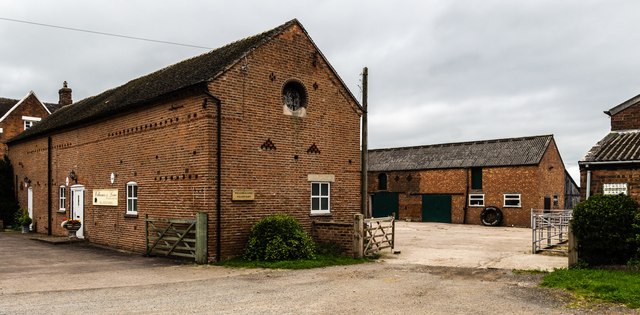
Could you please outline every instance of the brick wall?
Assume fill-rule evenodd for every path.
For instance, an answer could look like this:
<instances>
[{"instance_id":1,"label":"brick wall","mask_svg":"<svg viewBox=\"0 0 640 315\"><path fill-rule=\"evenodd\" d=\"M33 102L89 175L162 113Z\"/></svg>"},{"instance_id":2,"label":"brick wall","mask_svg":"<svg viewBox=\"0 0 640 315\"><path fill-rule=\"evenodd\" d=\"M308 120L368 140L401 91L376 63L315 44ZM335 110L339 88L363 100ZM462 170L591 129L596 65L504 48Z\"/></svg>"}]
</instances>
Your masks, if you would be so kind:
<instances>
[{"instance_id":1,"label":"brick wall","mask_svg":"<svg viewBox=\"0 0 640 315\"><path fill-rule=\"evenodd\" d=\"M296 217L308 232L312 232L312 220L351 223L354 214L359 212L359 117L357 106L302 31L295 24L289 31L254 51L238 64L209 84L209 91L222 101L222 126L221 259L241 254L251 225L264 216L277 213L288 213ZM137 111L53 135L53 197L53 235L65 235L59 224L69 213L57 212L58 188L72 169L78 176L78 184L85 185L85 237L92 242L123 249L140 252L144 250L144 214L159 217L193 217L197 211L209 212L209 255L212 260L216 252L216 151L216 106L208 96L195 92L176 95ZM9 154L15 163L18 177L30 176L34 189L34 210L39 232L46 233L47 203L46 180L47 139L42 138L12 145ZM309 174L333 174L336 180L331 184L331 214L320 216L310 216L310 189ZM306 87L308 98L306 118L283 115L282 87L289 79L295 79ZM92 190L102 188L118 188L120 202L117 207L93 206L91 201ZM139 217L125 217L125 184L130 181L138 182ZM232 189L252 189L256 192L254 201L231 201ZM345 233L329 231L330 237L338 242L344 242ZM274 143L276 150L262 150L261 145L268 139ZM20 203L26 205L26 192L19 190ZM314 143L321 153L306 152ZM114 185L108 180L111 173L117 174Z\"/></svg>"},{"instance_id":2,"label":"brick wall","mask_svg":"<svg viewBox=\"0 0 640 315\"><path fill-rule=\"evenodd\" d=\"M229 241L229 245L222 248L222 257L237 255L248 238L249 227L263 216L278 213L289 213L298 219L308 232L311 228L311 220L352 223L354 213L359 213L360 187L359 117L356 110L357 106L322 59L314 56L316 50L299 28L295 25L287 32L256 50L238 65L210 84L211 92L221 99L225 120L223 124L223 189L222 238ZM327 216L310 216L310 201L311 185L307 178L309 174L335 174L335 181L331 185L331 214ZM282 89L286 82L293 79L298 81L306 87L308 102L305 117L283 115ZM230 197L233 189L255 188L256 200L247 202L233 202ZM270 139L275 146L275 150L262 150L260 146ZM314 143L321 153L307 153Z\"/></svg>"},{"instance_id":3,"label":"brick wall","mask_svg":"<svg viewBox=\"0 0 640 315\"><path fill-rule=\"evenodd\" d=\"M4 129L0 136L0 158L3 157L7 149L5 142L20 133L24 130L24 124L22 116L26 116L44 118L48 116L49 114L34 94L30 93L27 98L0 123L0 128Z\"/></svg>"},{"instance_id":4,"label":"brick wall","mask_svg":"<svg viewBox=\"0 0 640 315\"><path fill-rule=\"evenodd\" d=\"M620 112L615 115L611 116L611 130L614 131L619 130L636 129L640 129L640 107L637 103L636 105L631 106Z\"/></svg>"},{"instance_id":5,"label":"brick wall","mask_svg":"<svg viewBox=\"0 0 640 315\"><path fill-rule=\"evenodd\" d=\"M353 223L344 222L340 223L325 221L312 221L312 232L311 234L316 242L320 244L322 243L335 244L347 255L353 255L353 232L354 230Z\"/></svg>"},{"instance_id":6,"label":"brick wall","mask_svg":"<svg viewBox=\"0 0 640 315\"><path fill-rule=\"evenodd\" d=\"M543 208L545 195L553 199L554 194L558 196L558 204L557 208L564 204L564 166L553 140L544 155L539 165L529 166L499 167L487 167L483 168L482 190L469 190L470 193L481 193L485 195L485 206L496 206L502 210L504 215L503 225L526 227L530 226L530 209L535 208ZM387 172L388 178L388 191L401 193L399 197L399 218L422 221L422 200L421 194L439 194L452 196L452 223L463 223L465 209L467 185L467 178L471 176L469 169L442 169L440 170L427 170L410 172L406 171ZM467 206L466 222L470 224L481 224L480 214L484 207L475 207ZM504 207L504 194L521 194L521 207ZM369 192L378 191L378 178L379 172L369 172ZM405 180L409 175L413 179L410 184Z\"/></svg>"},{"instance_id":7,"label":"brick wall","mask_svg":"<svg viewBox=\"0 0 640 315\"><path fill-rule=\"evenodd\" d=\"M640 203L640 165L635 165L631 164L629 165L616 166L614 165L605 166L599 165L590 165L591 176L590 195L603 194L603 188L605 183L627 183L628 191L628 195ZM581 167L580 171L581 187L585 187L580 190L581 200L585 200L586 198L587 182L586 184L587 171L585 168Z\"/></svg>"}]
</instances>

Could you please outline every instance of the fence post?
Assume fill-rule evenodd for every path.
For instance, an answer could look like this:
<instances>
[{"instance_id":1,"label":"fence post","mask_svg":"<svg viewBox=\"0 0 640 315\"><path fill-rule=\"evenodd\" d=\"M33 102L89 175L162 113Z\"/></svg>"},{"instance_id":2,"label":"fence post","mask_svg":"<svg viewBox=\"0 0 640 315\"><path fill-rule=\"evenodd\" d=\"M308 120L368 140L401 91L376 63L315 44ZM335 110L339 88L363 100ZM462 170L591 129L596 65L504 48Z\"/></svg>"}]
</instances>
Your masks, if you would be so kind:
<instances>
[{"instance_id":1,"label":"fence post","mask_svg":"<svg viewBox=\"0 0 640 315\"><path fill-rule=\"evenodd\" d=\"M196 216L196 255L195 259L197 264L203 264L207 263L207 220L207 212L198 212Z\"/></svg>"},{"instance_id":2,"label":"fence post","mask_svg":"<svg viewBox=\"0 0 640 315\"><path fill-rule=\"evenodd\" d=\"M391 220L392 224L392 234L391 245L392 253L394 252L395 238L395 212L393 213L392 214Z\"/></svg>"},{"instance_id":3,"label":"fence post","mask_svg":"<svg viewBox=\"0 0 640 315\"><path fill-rule=\"evenodd\" d=\"M364 226L363 219L364 219L362 214L354 214L353 238L354 236L353 243L353 250L355 258L362 258L364 249Z\"/></svg>"},{"instance_id":4,"label":"fence post","mask_svg":"<svg viewBox=\"0 0 640 315\"><path fill-rule=\"evenodd\" d=\"M145 224L144 228L145 236L145 255L148 256L149 254L149 243L148 224L148 214L145 214Z\"/></svg>"},{"instance_id":5,"label":"fence post","mask_svg":"<svg viewBox=\"0 0 640 315\"><path fill-rule=\"evenodd\" d=\"M572 229L571 224L569 224L568 229L568 267L571 267L577 264L578 260L578 253L577 249L578 245L578 242L573 233Z\"/></svg>"}]
</instances>

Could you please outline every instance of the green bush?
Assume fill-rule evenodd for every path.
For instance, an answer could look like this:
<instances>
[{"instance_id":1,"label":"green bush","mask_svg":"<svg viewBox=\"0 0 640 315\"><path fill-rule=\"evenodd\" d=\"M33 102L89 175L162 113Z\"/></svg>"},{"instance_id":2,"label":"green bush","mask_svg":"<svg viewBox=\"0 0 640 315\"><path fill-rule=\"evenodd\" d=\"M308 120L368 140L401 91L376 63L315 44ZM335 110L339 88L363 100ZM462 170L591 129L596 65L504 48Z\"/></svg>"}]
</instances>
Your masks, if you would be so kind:
<instances>
[{"instance_id":1,"label":"green bush","mask_svg":"<svg viewBox=\"0 0 640 315\"><path fill-rule=\"evenodd\" d=\"M315 245L313 241L306 233L295 219L288 215L274 215L263 218L259 221L251 228L249 240L243 254L243 259L251 261L255 260L262 261L277 261L303 259L311 259L315 258Z\"/></svg>"},{"instance_id":2,"label":"green bush","mask_svg":"<svg viewBox=\"0 0 640 315\"><path fill-rule=\"evenodd\" d=\"M29 225L33 222L32 219L29 215L28 211L25 209L21 209L21 214L18 218L17 221L20 226L25 226Z\"/></svg>"},{"instance_id":3,"label":"green bush","mask_svg":"<svg viewBox=\"0 0 640 315\"><path fill-rule=\"evenodd\" d=\"M572 229L578 241L578 251L580 259L591 265L624 264L636 254L637 250L636 236L638 230L634 227L640 223L638 213L638 205L631 197L623 195L593 195L589 199L578 204L573 211Z\"/></svg>"}]
</instances>

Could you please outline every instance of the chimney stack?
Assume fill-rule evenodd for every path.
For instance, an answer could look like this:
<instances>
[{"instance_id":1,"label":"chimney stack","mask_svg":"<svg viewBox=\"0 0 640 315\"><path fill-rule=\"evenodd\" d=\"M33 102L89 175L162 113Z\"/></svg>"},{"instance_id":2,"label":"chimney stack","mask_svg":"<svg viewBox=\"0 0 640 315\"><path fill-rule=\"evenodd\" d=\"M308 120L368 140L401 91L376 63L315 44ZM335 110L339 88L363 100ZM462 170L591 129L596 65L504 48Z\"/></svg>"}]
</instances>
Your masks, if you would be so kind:
<instances>
[{"instance_id":1,"label":"chimney stack","mask_svg":"<svg viewBox=\"0 0 640 315\"><path fill-rule=\"evenodd\" d=\"M63 106L69 105L73 103L72 98L72 89L68 88L67 80L63 82L63 86L59 91L59 103L60 107L65 107Z\"/></svg>"}]
</instances>

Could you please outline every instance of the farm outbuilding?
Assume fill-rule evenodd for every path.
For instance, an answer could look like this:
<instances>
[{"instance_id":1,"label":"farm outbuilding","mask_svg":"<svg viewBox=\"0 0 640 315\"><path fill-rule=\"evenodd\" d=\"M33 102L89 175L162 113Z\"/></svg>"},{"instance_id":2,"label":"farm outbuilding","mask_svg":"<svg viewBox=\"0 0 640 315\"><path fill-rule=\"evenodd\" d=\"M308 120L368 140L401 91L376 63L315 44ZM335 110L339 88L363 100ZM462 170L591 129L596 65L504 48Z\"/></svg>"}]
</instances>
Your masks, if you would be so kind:
<instances>
[{"instance_id":1,"label":"farm outbuilding","mask_svg":"<svg viewBox=\"0 0 640 315\"><path fill-rule=\"evenodd\" d=\"M567 193L577 189L566 170L552 135L465 142L369 150L369 180L368 188L371 195L371 209L374 217L395 213L398 218L415 221L457 223L481 224L481 212L488 207L498 208L503 214L502 225L530 227L530 212L532 208L543 209L559 209L571 207ZM574 185L568 190L566 185Z\"/></svg>"},{"instance_id":2,"label":"farm outbuilding","mask_svg":"<svg viewBox=\"0 0 640 315\"><path fill-rule=\"evenodd\" d=\"M241 254L251 227L258 219L271 214L287 213L298 219L306 230L320 241L331 241L351 249L353 218L360 210L360 126L361 106L298 21L292 20L269 31L237 41L215 50L175 64L62 108L9 142L9 154L14 164L20 204L33 206L33 217L37 232L55 235L67 235L59 224L68 217L80 219L83 223L78 235L91 242L134 252L146 252L146 218L192 219L199 213L208 214L206 223L208 260L223 259Z\"/></svg>"}]
</instances>

